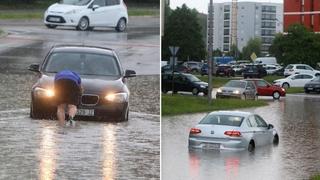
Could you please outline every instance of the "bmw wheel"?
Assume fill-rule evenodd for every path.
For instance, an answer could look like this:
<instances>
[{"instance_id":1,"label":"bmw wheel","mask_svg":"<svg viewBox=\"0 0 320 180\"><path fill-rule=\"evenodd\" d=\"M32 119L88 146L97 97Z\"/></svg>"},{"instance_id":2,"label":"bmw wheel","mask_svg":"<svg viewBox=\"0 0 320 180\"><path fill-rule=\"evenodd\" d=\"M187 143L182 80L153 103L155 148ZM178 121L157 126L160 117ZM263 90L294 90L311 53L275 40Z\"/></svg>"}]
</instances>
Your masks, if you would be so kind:
<instances>
[{"instance_id":1,"label":"bmw wheel","mask_svg":"<svg viewBox=\"0 0 320 180\"><path fill-rule=\"evenodd\" d=\"M89 27L89 21L87 17L82 17L79 22L78 26L77 27L78 30L84 31L88 29Z\"/></svg>"},{"instance_id":2,"label":"bmw wheel","mask_svg":"<svg viewBox=\"0 0 320 180\"><path fill-rule=\"evenodd\" d=\"M274 91L276 92L273 92L272 97L273 95L273 99L279 99L280 97L280 93L278 91Z\"/></svg>"},{"instance_id":3,"label":"bmw wheel","mask_svg":"<svg viewBox=\"0 0 320 180\"><path fill-rule=\"evenodd\" d=\"M127 25L125 18L121 18L118 22L116 28L115 27L116 31L121 32L122 32L126 29Z\"/></svg>"}]
</instances>

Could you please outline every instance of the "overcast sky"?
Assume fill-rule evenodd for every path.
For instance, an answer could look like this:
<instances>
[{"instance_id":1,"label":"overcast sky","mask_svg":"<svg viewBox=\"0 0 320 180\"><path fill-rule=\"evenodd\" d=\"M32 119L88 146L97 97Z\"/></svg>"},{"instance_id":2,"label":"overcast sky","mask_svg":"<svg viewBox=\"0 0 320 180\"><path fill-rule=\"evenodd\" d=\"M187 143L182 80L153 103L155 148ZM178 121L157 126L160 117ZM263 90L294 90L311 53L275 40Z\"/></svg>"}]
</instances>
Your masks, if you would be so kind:
<instances>
[{"instance_id":1,"label":"overcast sky","mask_svg":"<svg viewBox=\"0 0 320 180\"><path fill-rule=\"evenodd\" d=\"M174 9L177 7L181 7L184 3L190 8L194 8L198 10L200 12L208 14L207 13L207 8L209 1L210 0L170 0L170 6L173 10ZM283 0L238 0L238 2L244 1L249 2L247 1L254 2L264 2L279 3L283 3ZM213 0L213 3L230 2L232 1L230 0Z\"/></svg>"}]
</instances>

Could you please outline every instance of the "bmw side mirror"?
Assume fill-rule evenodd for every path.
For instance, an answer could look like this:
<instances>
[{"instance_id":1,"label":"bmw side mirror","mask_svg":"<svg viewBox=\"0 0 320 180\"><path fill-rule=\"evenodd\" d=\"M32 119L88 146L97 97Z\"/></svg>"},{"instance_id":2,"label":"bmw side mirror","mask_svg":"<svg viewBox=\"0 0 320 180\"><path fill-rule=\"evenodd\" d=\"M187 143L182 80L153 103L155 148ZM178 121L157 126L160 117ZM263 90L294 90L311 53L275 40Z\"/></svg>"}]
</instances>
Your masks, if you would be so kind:
<instances>
[{"instance_id":1,"label":"bmw side mirror","mask_svg":"<svg viewBox=\"0 0 320 180\"><path fill-rule=\"evenodd\" d=\"M275 127L271 124L268 124L268 129L273 129Z\"/></svg>"},{"instance_id":2,"label":"bmw side mirror","mask_svg":"<svg viewBox=\"0 0 320 180\"><path fill-rule=\"evenodd\" d=\"M125 73L124 78L135 77L136 77L136 72L132 70L126 70Z\"/></svg>"},{"instance_id":3,"label":"bmw side mirror","mask_svg":"<svg viewBox=\"0 0 320 180\"><path fill-rule=\"evenodd\" d=\"M97 9L101 6L97 5L93 5L92 9L94 12L96 8Z\"/></svg>"},{"instance_id":4,"label":"bmw side mirror","mask_svg":"<svg viewBox=\"0 0 320 180\"><path fill-rule=\"evenodd\" d=\"M31 64L28 68L28 70L35 72L40 72L39 67L41 66L39 64L35 63L36 64Z\"/></svg>"}]
</instances>

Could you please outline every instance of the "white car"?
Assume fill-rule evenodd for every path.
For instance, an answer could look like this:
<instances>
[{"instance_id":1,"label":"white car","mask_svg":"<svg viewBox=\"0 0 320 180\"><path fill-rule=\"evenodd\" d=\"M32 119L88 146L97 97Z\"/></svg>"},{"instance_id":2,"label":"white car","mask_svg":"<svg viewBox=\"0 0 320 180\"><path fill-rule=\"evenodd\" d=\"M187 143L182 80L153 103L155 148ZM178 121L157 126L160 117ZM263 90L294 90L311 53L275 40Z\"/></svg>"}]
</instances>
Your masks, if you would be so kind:
<instances>
[{"instance_id":1,"label":"white car","mask_svg":"<svg viewBox=\"0 0 320 180\"><path fill-rule=\"evenodd\" d=\"M275 72L283 67L275 65L268 64L264 66L263 66L267 72L268 75L275 73Z\"/></svg>"},{"instance_id":2,"label":"white car","mask_svg":"<svg viewBox=\"0 0 320 180\"><path fill-rule=\"evenodd\" d=\"M80 30L86 30L91 29L94 27L114 27L118 32L122 32L126 29L128 21L128 17L127 8L123 0L63 0L59 3L56 3L50 6L46 11L44 15L44 24L49 28L54 28L58 26L73 26Z\"/></svg>"},{"instance_id":3,"label":"white car","mask_svg":"<svg viewBox=\"0 0 320 180\"><path fill-rule=\"evenodd\" d=\"M315 70L311 67L309 65L303 64L290 64L285 68L284 72L284 76L289 76L293 74L306 73L311 74L316 76L320 75L320 71L316 70Z\"/></svg>"},{"instance_id":4,"label":"white car","mask_svg":"<svg viewBox=\"0 0 320 180\"><path fill-rule=\"evenodd\" d=\"M300 74L294 74L285 78L276 80L273 82L274 84L282 87L286 89L286 88L293 87L304 87L306 83L307 83L313 79L317 77L311 74L302 73Z\"/></svg>"}]
</instances>

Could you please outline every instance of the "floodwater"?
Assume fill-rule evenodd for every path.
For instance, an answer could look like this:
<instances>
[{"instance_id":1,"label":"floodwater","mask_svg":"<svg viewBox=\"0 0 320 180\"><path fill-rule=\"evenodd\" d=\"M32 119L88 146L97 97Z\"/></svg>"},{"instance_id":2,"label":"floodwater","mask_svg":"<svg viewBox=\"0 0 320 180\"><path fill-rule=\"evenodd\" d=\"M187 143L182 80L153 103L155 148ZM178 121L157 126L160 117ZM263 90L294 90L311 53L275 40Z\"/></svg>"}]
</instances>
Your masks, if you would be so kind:
<instances>
[{"instance_id":1,"label":"floodwater","mask_svg":"<svg viewBox=\"0 0 320 180\"><path fill-rule=\"evenodd\" d=\"M104 179L108 180L117 179L159 179L160 175L160 154L159 150L160 144L160 135L159 128L160 124L158 116L148 116L137 113L130 114L130 121L122 123L113 123L93 122L77 121L75 127L67 127L63 128L58 125L57 121L51 120L33 120L28 117L27 109L1 111L0 114L0 179L91 179Z\"/></svg>"},{"instance_id":2,"label":"floodwater","mask_svg":"<svg viewBox=\"0 0 320 180\"><path fill-rule=\"evenodd\" d=\"M264 107L247 109L243 110L256 113L260 115L269 123L273 124L280 136L280 142L278 146L273 145L257 148L253 154L246 151L234 152L223 152L206 150L188 150L188 137L189 129L198 123L205 114L201 113L200 114L166 117L162 117L162 158L162 168L161 177L165 180L169 179L172 180L179 179L183 180L188 179L200 180L205 179L270 179L274 180L309 179L312 175L320 173L320 95L311 95L307 96L301 95L294 96L289 94L286 98L283 98L279 101L267 100L271 105Z\"/></svg>"}]
</instances>

